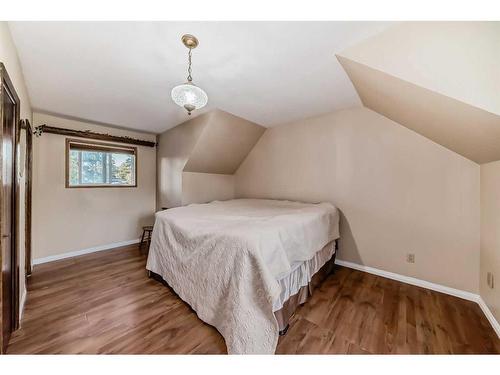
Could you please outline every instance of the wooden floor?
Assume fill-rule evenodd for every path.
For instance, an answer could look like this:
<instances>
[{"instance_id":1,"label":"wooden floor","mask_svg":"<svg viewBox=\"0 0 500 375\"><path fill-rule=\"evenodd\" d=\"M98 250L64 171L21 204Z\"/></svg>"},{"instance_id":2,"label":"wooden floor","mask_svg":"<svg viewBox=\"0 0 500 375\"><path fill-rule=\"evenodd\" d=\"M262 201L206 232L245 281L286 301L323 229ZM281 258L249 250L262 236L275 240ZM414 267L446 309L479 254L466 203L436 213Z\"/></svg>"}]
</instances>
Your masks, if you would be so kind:
<instances>
[{"instance_id":1,"label":"wooden floor","mask_svg":"<svg viewBox=\"0 0 500 375\"><path fill-rule=\"evenodd\" d=\"M167 287L145 275L145 255L139 255L136 245L125 248L97 253L43 265L36 266L28 285L28 296L21 329L13 334L7 353L225 353L226 349L223 339L215 329L199 320L194 312ZM339 266L314 295L296 314L286 336L280 338L276 353L500 353L500 341L477 305L471 302Z\"/></svg>"}]
</instances>

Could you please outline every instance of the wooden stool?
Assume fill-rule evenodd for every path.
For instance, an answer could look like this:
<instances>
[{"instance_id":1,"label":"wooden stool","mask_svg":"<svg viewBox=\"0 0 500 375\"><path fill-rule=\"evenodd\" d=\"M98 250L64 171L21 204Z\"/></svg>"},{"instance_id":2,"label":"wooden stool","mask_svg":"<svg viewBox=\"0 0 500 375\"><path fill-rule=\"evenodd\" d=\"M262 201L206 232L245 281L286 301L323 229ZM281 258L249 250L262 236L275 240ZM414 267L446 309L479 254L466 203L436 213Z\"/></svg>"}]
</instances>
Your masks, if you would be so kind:
<instances>
[{"instance_id":1,"label":"wooden stool","mask_svg":"<svg viewBox=\"0 0 500 375\"><path fill-rule=\"evenodd\" d=\"M142 249L143 243L147 242L148 246L147 248L149 251L149 247L151 242L151 238L152 234L153 226L143 226L143 231L139 248L139 250L142 254Z\"/></svg>"}]
</instances>

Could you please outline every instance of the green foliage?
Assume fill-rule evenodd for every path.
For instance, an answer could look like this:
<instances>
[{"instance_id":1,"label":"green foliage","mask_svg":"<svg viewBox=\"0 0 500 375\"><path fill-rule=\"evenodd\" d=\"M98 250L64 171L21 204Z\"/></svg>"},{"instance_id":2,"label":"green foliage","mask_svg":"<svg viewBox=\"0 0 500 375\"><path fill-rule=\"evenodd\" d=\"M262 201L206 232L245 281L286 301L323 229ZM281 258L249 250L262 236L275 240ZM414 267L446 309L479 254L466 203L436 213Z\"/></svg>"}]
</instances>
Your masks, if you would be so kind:
<instances>
[{"instance_id":1,"label":"green foliage","mask_svg":"<svg viewBox=\"0 0 500 375\"><path fill-rule=\"evenodd\" d=\"M130 185L134 183L135 164L135 156L126 154L102 152L98 151L90 151L70 150L70 185L87 184L125 184Z\"/></svg>"},{"instance_id":2,"label":"green foliage","mask_svg":"<svg viewBox=\"0 0 500 375\"><path fill-rule=\"evenodd\" d=\"M104 164L105 153L101 152L93 152L83 151L82 154L82 183L87 184L91 184L104 183Z\"/></svg>"},{"instance_id":3,"label":"green foliage","mask_svg":"<svg viewBox=\"0 0 500 375\"><path fill-rule=\"evenodd\" d=\"M132 178L133 166L132 156L127 155L126 159L116 168L116 162L114 157L112 157L112 180L118 180L122 183L127 184L133 184Z\"/></svg>"}]
</instances>

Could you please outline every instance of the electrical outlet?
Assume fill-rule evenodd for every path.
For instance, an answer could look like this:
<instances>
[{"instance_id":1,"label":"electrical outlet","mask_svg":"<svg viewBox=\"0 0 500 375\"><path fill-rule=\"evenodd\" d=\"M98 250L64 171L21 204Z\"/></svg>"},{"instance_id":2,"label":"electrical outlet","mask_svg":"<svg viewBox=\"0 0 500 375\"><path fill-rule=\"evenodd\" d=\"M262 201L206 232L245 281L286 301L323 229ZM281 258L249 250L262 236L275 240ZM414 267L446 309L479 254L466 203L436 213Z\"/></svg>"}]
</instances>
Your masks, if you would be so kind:
<instances>
[{"instance_id":1,"label":"electrical outlet","mask_svg":"<svg viewBox=\"0 0 500 375\"><path fill-rule=\"evenodd\" d=\"M415 263L415 254L411 253L408 253L407 256L407 262L410 263Z\"/></svg>"},{"instance_id":2,"label":"electrical outlet","mask_svg":"<svg viewBox=\"0 0 500 375\"><path fill-rule=\"evenodd\" d=\"M494 287L494 277L492 272L487 272L487 284L492 290Z\"/></svg>"}]
</instances>

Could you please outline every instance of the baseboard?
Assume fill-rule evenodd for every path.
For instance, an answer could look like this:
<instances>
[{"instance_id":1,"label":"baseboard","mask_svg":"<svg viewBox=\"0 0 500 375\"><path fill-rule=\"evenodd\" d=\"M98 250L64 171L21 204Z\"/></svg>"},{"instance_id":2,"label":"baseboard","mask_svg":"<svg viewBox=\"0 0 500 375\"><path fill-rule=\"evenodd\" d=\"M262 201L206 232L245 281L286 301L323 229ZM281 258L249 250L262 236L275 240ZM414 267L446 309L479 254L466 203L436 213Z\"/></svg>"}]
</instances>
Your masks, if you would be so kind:
<instances>
[{"instance_id":1,"label":"baseboard","mask_svg":"<svg viewBox=\"0 0 500 375\"><path fill-rule=\"evenodd\" d=\"M398 281L436 291L478 303L483 312L500 339L500 325L480 295L415 278L371 267L337 259L335 263L339 265ZM36 259L32 260L34 265L50 262L96 252L108 250L123 246L139 243L140 239L135 239L85 249ZM20 306L21 315L23 314L26 297L26 289L21 297Z\"/></svg>"},{"instance_id":2,"label":"baseboard","mask_svg":"<svg viewBox=\"0 0 500 375\"><path fill-rule=\"evenodd\" d=\"M27 296L27 292L26 287L23 291L19 304L19 326L21 323L24 312L24 309Z\"/></svg>"},{"instance_id":3,"label":"baseboard","mask_svg":"<svg viewBox=\"0 0 500 375\"><path fill-rule=\"evenodd\" d=\"M477 297L479 297L477 302L480 307L493 328L497 334L497 335L500 339L500 324L495 318L493 314L487 305L484 301L480 296Z\"/></svg>"},{"instance_id":4,"label":"baseboard","mask_svg":"<svg viewBox=\"0 0 500 375\"><path fill-rule=\"evenodd\" d=\"M99 246L80 250L76 251L59 254L41 258L33 259L33 265L36 265L74 257L91 253L102 251L109 250L120 247L138 243L140 242L140 239L136 239L132 240L124 241Z\"/></svg>"},{"instance_id":5,"label":"baseboard","mask_svg":"<svg viewBox=\"0 0 500 375\"><path fill-rule=\"evenodd\" d=\"M341 266L358 270L364 272L387 278L432 290L450 295L477 303L484 313L498 336L500 339L500 325L491 312L486 304L483 300L480 295L465 291L430 282L412 277L407 276L355 263L336 259L335 263Z\"/></svg>"},{"instance_id":6,"label":"baseboard","mask_svg":"<svg viewBox=\"0 0 500 375\"><path fill-rule=\"evenodd\" d=\"M336 264L346 267L373 274L398 281L436 291L455 296L464 299L477 302L479 295L469 292L437 284L423 280L386 271L342 260L336 260Z\"/></svg>"}]
</instances>

